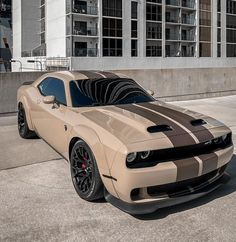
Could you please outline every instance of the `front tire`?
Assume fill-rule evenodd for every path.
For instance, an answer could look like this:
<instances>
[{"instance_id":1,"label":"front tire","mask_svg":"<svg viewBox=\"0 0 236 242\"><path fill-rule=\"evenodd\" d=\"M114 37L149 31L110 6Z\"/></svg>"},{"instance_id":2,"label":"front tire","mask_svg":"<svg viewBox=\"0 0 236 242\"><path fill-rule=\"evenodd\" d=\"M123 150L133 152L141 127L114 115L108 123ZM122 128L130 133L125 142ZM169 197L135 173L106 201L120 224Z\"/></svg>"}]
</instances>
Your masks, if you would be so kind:
<instances>
[{"instance_id":1,"label":"front tire","mask_svg":"<svg viewBox=\"0 0 236 242\"><path fill-rule=\"evenodd\" d=\"M103 184L99 172L95 158L89 146L83 141L79 140L74 146L72 150L70 159L71 173L72 181L75 189L79 196L83 199L87 201L94 201L99 199L103 197Z\"/></svg>"},{"instance_id":2,"label":"front tire","mask_svg":"<svg viewBox=\"0 0 236 242\"><path fill-rule=\"evenodd\" d=\"M19 105L18 112L18 131L20 136L24 139L30 139L36 137L36 136L35 132L34 132L29 129L24 108L23 106L24 105L20 103Z\"/></svg>"}]
</instances>

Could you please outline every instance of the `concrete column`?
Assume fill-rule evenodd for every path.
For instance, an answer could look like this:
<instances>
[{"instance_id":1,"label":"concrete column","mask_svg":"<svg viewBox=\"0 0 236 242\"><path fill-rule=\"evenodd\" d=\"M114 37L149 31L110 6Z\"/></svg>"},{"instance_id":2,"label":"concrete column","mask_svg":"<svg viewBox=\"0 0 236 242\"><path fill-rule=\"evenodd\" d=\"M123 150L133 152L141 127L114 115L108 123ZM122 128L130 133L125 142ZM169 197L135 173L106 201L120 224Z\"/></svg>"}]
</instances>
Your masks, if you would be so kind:
<instances>
[{"instance_id":1,"label":"concrete column","mask_svg":"<svg viewBox=\"0 0 236 242\"><path fill-rule=\"evenodd\" d=\"M196 7L196 57L199 58L200 54L199 48L200 46L199 47L200 43L200 27L199 29L200 21L200 13L199 4L199 0L197 0L195 1Z\"/></svg>"},{"instance_id":2,"label":"concrete column","mask_svg":"<svg viewBox=\"0 0 236 242\"><path fill-rule=\"evenodd\" d=\"M165 57L166 55L165 46L166 38L165 34L166 20L166 0L162 0L162 57Z\"/></svg>"},{"instance_id":3,"label":"concrete column","mask_svg":"<svg viewBox=\"0 0 236 242\"><path fill-rule=\"evenodd\" d=\"M217 1L213 0L212 1L212 57L216 58L217 56Z\"/></svg>"},{"instance_id":4,"label":"concrete column","mask_svg":"<svg viewBox=\"0 0 236 242\"><path fill-rule=\"evenodd\" d=\"M122 15L123 21L123 57L130 57L131 55L131 1L124 0L122 1L123 7L123 17Z\"/></svg>"},{"instance_id":5,"label":"concrete column","mask_svg":"<svg viewBox=\"0 0 236 242\"><path fill-rule=\"evenodd\" d=\"M102 16L103 18L102 9L102 0L98 0L98 38L99 36L98 43L98 56L101 57L102 57L103 43L102 45L103 39L102 23Z\"/></svg>"},{"instance_id":6,"label":"concrete column","mask_svg":"<svg viewBox=\"0 0 236 242\"><path fill-rule=\"evenodd\" d=\"M141 57L146 57L146 1L143 1L139 0L138 3L138 56Z\"/></svg>"},{"instance_id":7,"label":"concrete column","mask_svg":"<svg viewBox=\"0 0 236 242\"><path fill-rule=\"evenodd\" d=\"M226 1L224 1L222 0L221 3L221 44L222 42L221 47L221 57L224 58L227 56L227 52L226 39L226 33L227 35L226 30L227 32L226 27Z\"/></svg>"}]
</instances>

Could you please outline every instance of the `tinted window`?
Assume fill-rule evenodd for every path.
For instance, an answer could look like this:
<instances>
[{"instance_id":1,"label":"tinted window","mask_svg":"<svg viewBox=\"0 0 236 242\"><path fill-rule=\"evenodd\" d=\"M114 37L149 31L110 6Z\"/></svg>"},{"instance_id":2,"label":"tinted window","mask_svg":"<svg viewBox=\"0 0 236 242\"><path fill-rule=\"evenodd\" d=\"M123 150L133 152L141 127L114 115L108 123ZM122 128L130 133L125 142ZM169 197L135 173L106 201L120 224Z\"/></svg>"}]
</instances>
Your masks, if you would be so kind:
<instances>
[{"instance_id":1,"label":"tinted window","mask_svg":"<svg viewBox=\"0 0 236 242\"><path fill-rule=\"evenodd\" d=\"M114 105L123 104L128 104L146 102L154 101L154 99L148 94L134 81L130 79L123 79L120 78L116 79L107 79L85 80L81 80L74 82L75 81L70 82L70 89L73 107L98 106Z\"/></svg>"},{"instance_id":2,"label":"tinted window","mask_svg":"<svg viewBox=\"0 0 236 242\"><path fill-rule=\"evenodd\" d=\"M55 78L47 78L41 82L38 87L40 91L40 93L44 96L48 96L52 95L55 96L57 102L62 103L60 104L66 105L66 101L65 90L63 81Z\"/></svg>"}]
</instances>

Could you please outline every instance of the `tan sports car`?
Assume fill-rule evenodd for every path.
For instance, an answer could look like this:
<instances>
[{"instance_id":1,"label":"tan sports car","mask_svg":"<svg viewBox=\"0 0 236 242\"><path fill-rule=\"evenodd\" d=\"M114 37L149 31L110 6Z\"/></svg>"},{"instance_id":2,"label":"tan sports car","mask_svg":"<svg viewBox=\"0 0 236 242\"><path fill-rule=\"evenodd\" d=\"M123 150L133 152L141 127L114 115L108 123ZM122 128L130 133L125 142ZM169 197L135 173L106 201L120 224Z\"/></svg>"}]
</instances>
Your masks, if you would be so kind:
<instances>
[{"instance_id":1,"label":"tan sports car","mask_svg":"<svg viewBox=\"0 0 236 242\"><path fill-rule=\"evenodd\" d=\"M18 103L18 123L19 133L22 138L31 138L37 135L43 139L69 162L73 184L79 196L89 202L103 197L113 205L131 214L141 214L150 213L160 208L169 206L192 200L210 192L227 182L229 178L225 170L233 154L232 135L230 129L220 122L204 115L173 106L154 99L150 90L146 91L133 80L125 76L107 72L82 71L78 72L63 72L51 73L44 75L34 82L25 84L19 88L17 97Z\"/></svg>"}]
</instances>

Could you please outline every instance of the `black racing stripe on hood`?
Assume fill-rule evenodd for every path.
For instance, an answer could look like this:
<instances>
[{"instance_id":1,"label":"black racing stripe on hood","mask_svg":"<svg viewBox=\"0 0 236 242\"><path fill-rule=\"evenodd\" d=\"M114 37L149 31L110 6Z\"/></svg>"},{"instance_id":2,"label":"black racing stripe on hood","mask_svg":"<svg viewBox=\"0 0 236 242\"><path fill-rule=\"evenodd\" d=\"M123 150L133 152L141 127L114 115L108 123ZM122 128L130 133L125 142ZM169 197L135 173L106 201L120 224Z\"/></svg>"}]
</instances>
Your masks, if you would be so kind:
<instances>
[{"instance_id":1,"label":"black racing stripe on hood","mask_svg":"<svg viewBox=\"0 0 236 242\"><path fill-rule=\"evenodd\" d=\"M170 126L173 130L163 132L169 139L174 146L175 147L190 145L192 145L196 144L196 143L192 136L188 133L182 128L175 123L168 119L160 115L153 112L137 106L131 104L128 104L124 105L117 105L116 107L120 108L127 111L134 113L156 124L157 125L166 125Z\"/></svg>"},{"instance_id":2,"label":"black racing stripe on hood","mask_svg":"<svg viewBox=\"0 0 236 242\"><path fill-rule=\"evenodd\" d=\"M95 72L89 71L80 71L78 72L84 75L89 79L99 79L104 78L103 75L100 74Z\"/></svg>"},{"instance_id":3,"label":"black racing stripe on hood","mask_svg":"<svg viewBox=\"0 0 236 242\"><path fill-rule=\"evenodd\" d=\"M156 105L152 103L141 103L143 104L139 104L139 105L150 109L160 113L161 114L165 115L176 121L185 127L192 132L194 132L194 134L200 142L204 142L210 140L214 138L210 131L206 128L203 126L193 126L191 123L191 121L198 120L193 117L189 116L189 115L176 110L170 108L157 105Z\"/></svg>"}]
</instances>

